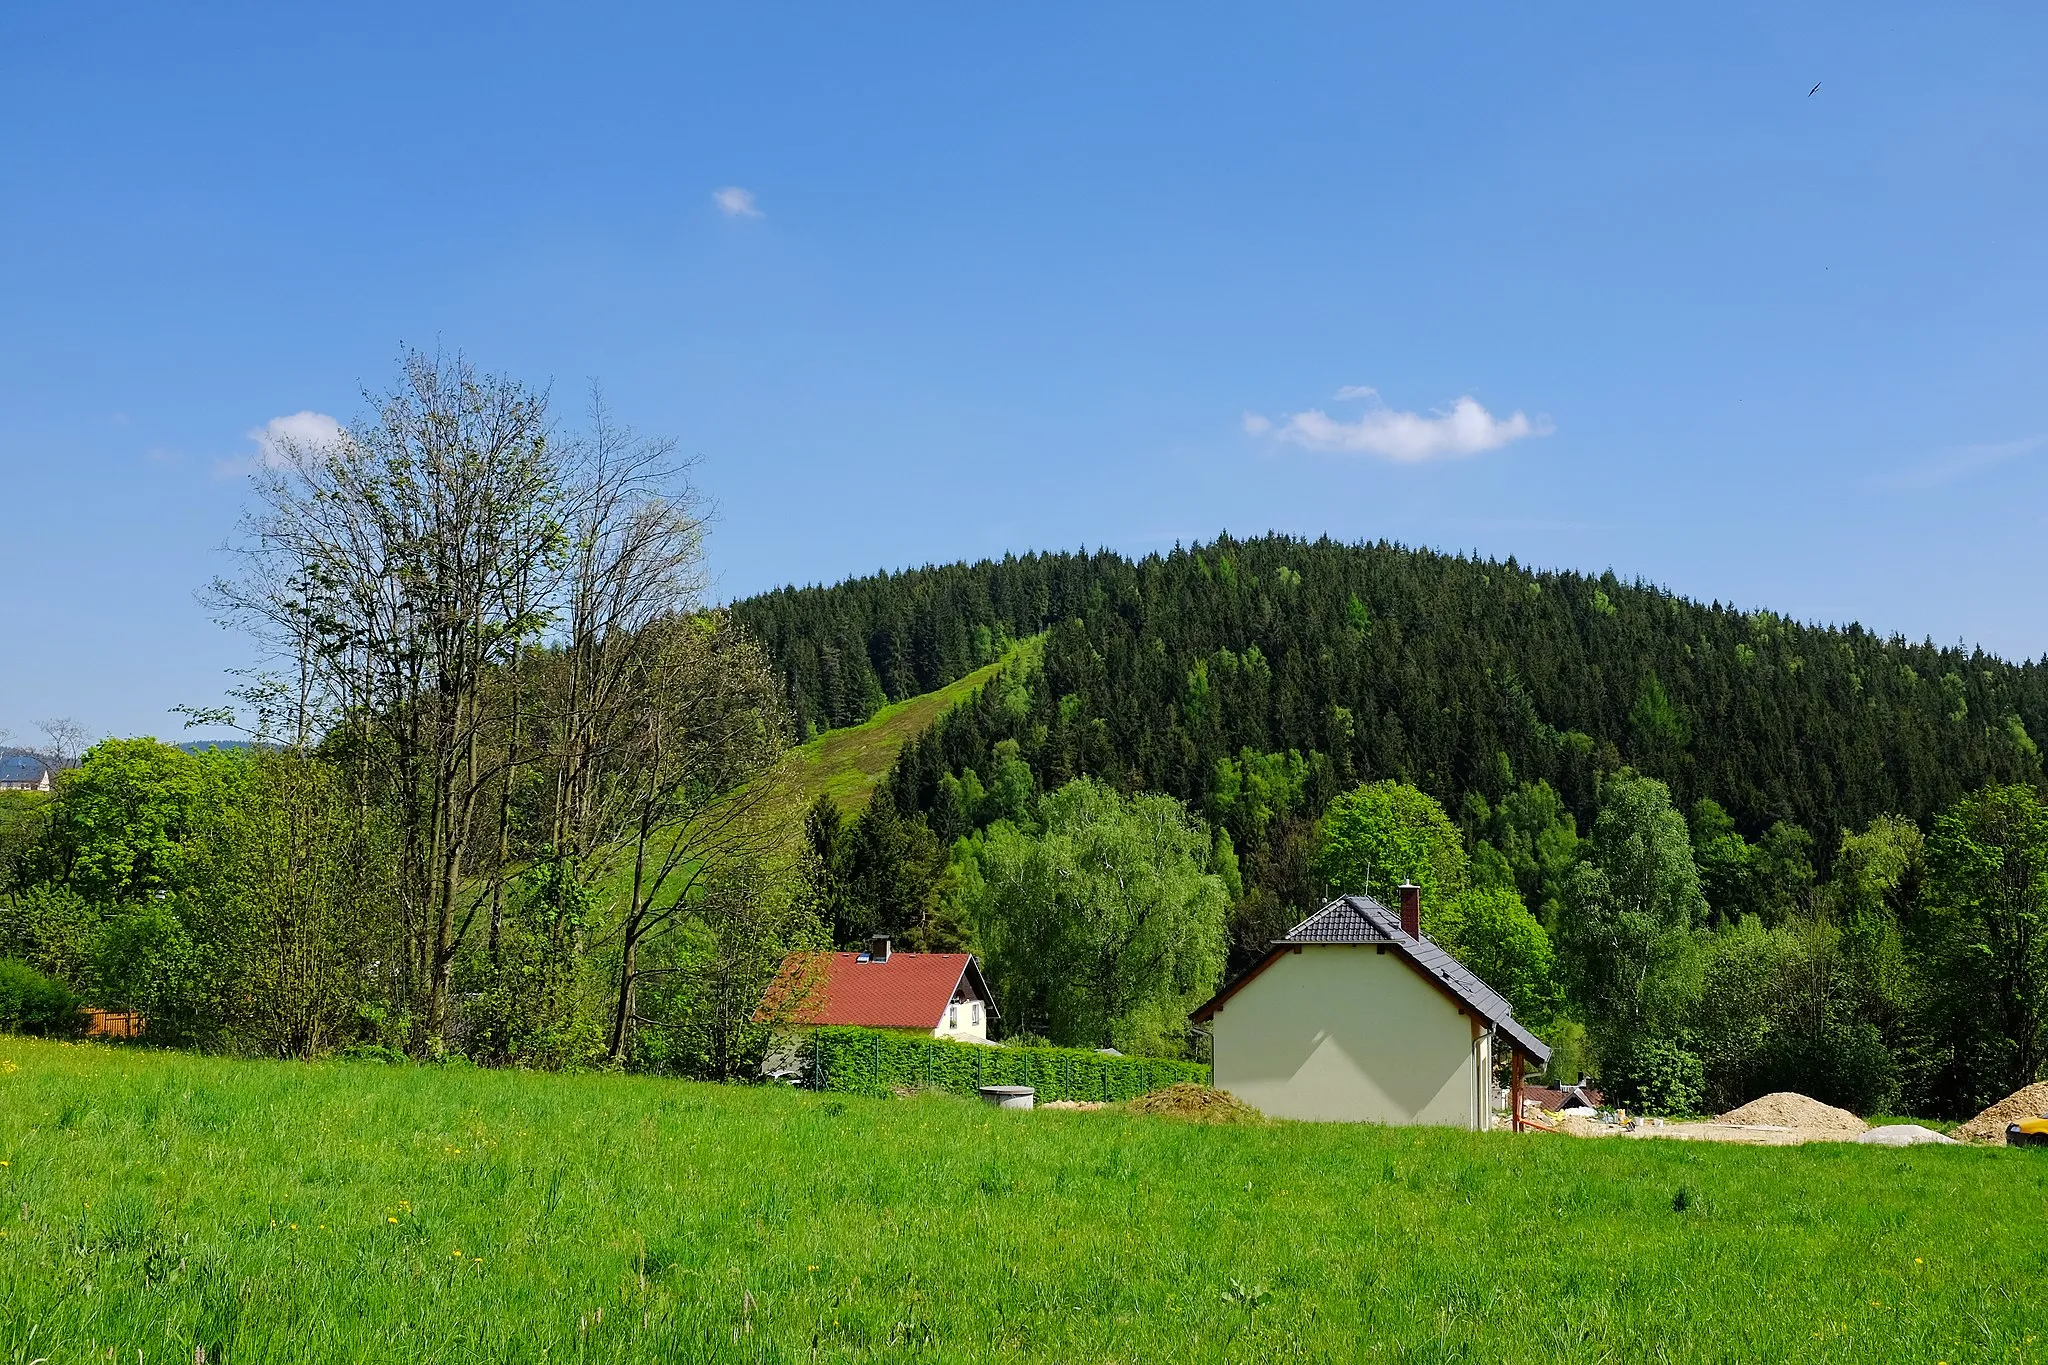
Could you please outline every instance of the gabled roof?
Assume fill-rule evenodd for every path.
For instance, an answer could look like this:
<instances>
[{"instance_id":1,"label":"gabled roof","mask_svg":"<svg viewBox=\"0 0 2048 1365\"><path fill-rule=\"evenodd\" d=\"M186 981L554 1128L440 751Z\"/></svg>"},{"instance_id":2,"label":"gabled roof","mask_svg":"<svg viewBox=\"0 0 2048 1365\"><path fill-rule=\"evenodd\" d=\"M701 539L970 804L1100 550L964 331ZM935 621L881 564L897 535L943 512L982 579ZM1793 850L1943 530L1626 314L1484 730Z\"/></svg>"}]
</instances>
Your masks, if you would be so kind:
<instances>
[{"instance_id":1,"label":"gabled roof","mask_svg":"<svg viewBox=\"0 0 2048 1365\"><path fill-rule=\"evenodd\" d=\"M974 956L966 953L928 953L893 951L882 961L870 961L868 954L849 952L792 954L784 962L754 1018L765 1023L782 1013L784 1022L807 1025L934 1029L942 1022L948 1006L964 983L971 995L983 1001L991 1018L998 1014Z\"/></svg>"},{"instance_id":2,"label":"gabled roof","mask_svg":"<svg viewBox=\"0 0 2048 1365\"><path fill-rule=\"evenodd\" d=\"M1394 950L1414 970L1461 1005L1508 1036L1515 1048L1542 1065L1549 1061L1549 1048L1512 1018L1512 1006L1440 946L1424 936L1410 937L1402 931L1398 915L1369 896L1346 896L1333 900L1273 943L1268 955L1189 1016L1198 1023L1211 1018L1233 994L1289 951L1305 945L1370 945Z\"/></svg>"},{"instance_id":3,"label":"gabled roof","mask_svg":"<svg viewBox=\"0 0 2048 1365\"><path fill-rule=\"evenodd\" d=\"M48 772L48 767L42 760L30 754L19 752L0 753L0 782L19 783L40 783Z\"/></svg>"}]
</instances>

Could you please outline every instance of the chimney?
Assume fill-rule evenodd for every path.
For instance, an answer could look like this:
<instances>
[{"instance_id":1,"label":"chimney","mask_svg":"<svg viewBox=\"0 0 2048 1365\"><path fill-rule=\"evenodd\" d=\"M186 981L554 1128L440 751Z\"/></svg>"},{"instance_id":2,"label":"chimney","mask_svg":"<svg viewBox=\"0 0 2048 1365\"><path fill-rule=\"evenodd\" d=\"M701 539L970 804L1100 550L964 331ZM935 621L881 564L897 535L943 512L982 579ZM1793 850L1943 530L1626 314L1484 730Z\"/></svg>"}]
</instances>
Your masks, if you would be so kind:
<instances>
[{"instance_id":1,"label":"chimney","mask_svg":"<svg viewBox=\"0 0 2048 1365\"><path fill-rule=\"evenodd\" d=\"M868 957L871 962L884 963L888 961L890 954L890 939L885 936L876 936L871 939Z\"/></svg>"},{"instance_id":2,"label":"chimney","mask_svg":"<svg viewBox=\"0 0 2048 1365\"><path fill-rule=\"evenodd\" d=\"M1402 932L1412 939L1420 939L1420 888L1412 883L1405 882L1399 886L1399 918Z\"/></svg>"}]
</instances>

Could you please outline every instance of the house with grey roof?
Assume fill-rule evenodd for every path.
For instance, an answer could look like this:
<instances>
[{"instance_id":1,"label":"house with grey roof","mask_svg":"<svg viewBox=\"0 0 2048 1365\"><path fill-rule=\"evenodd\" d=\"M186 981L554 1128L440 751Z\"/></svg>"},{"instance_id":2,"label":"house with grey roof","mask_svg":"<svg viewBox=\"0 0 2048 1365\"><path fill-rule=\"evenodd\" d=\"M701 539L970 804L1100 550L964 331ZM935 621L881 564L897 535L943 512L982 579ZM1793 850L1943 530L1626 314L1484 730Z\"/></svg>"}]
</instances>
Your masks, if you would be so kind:
<instances>
[{"instance_id":1,"label":"house with grey roof","mask_svg":"<svg viewBox=\"0 0 2048 1365\"><path fill-rule=\"evenodd\" d=\"M49 767L39 758L24 752L15 751L0 753L0 790L51 791L52 777Z\"/></svg>"},{"instance_id":2,"label":"house with grey roof","mask_svg":"<svg viewBox=\"0 0 2048 1365\"><path fill-rule=\"evenodd\" d=\"M1420 890L1403 885L1398 915L1369 896L1341 896L1273 942L1263 958L1190 1016L1212 1035L1214 1084L1271 1116L1301 1119L1443 1125L1485 1130L1493 1120L1496 1058L1509 1062L1512 1091L1519 1091L1525 1064L1548 1065L1548 1047L1514 1019L1511 1005L1420 930ZM1509 1115L1520 1115L1520 1095L1511 1093Z\"/></svg>"}]
</instances>

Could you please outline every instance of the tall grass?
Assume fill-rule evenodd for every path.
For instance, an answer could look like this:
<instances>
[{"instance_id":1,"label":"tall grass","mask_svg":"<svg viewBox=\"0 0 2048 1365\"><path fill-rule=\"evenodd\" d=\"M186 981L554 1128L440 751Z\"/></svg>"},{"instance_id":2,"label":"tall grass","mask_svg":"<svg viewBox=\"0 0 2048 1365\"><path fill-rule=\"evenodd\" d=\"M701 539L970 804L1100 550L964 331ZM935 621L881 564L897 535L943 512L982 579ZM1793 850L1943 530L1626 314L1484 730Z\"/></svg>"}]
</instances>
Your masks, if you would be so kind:
<instances>
[{"instance_id":1,"label":"tall grass","mask_svg":"<svg viewBox=\"0 0 2048 1365\"><path fill-rule=\"evenodd\" d=\"M618 1077L242 1062L6 1038L0 1054L0 1361L222 1362L933 1359L1145 1360L2035 1361L2048 1327L2048 1162L2040 1152L1816 1146L1784 1149L1303 1125L1210 1129L1107 1113L1001 1112L950 1097L880 1100Z\"/></svg>"}]
</instances>

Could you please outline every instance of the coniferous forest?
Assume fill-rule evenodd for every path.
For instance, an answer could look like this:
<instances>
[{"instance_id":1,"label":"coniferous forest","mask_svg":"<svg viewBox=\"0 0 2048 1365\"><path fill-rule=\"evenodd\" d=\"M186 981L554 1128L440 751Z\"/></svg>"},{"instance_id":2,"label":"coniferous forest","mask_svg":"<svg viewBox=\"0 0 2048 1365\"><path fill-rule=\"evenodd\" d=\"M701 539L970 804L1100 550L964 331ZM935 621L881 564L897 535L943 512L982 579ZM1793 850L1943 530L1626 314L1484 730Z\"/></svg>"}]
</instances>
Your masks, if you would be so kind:
<instances>
[{"instance_id":1,"label":"coniferous forest","mask_svg":"<svg viewBox=\"0 0 2048 1365\"><path fill-rule=\"evenodd\" d=\"M2014 665L1989 655L1689 600L1644 584L1411 549L1273 537L1221 541L1135 562L1113 553L1031 555L882 575L825 588L786 589L736 604L733 615L770 651L800 722L814 730L855 723L882 704L937 687L992 659L1010 637L1049 632L1029 715L1004 721L986 704L954 718L904 759L891 790L902 808L931 812L941 833L957 831L937 788L945 771L980 765L1001 738L1027 740L1032 769L1046 786L1083 773L1201 803L1214 794L1219 762L1249 750L1323 755L1332 788L1390 775L1411 781L1455 809L1469 792L1497 801L1515 780L1548 780L1583 826L1594 813L1598 773L1626 766L1665 781L1680 804L1713 798L1752 839L1782 820L1807 831L1821 851L1881 813L1923 820L1978 785L2039 779L2038 735L2048 736L2048 662Z\"/></svg>"}]
</instances>

